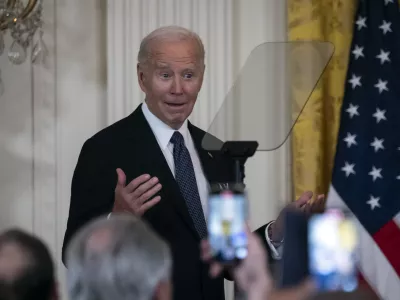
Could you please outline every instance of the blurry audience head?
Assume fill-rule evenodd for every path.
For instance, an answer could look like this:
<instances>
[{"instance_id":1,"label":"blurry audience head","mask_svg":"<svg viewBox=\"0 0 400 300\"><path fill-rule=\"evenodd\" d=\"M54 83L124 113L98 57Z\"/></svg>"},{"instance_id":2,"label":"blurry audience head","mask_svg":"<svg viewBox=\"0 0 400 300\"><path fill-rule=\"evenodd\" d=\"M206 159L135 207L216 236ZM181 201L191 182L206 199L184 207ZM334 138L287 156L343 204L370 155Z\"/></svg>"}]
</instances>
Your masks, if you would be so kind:
<instances>
[{"instance_id":1,"label":"blurry audience head","mask_svg":"<svg viewBox=\"0 0 400 300\"><path fill-rule=\"evenodd\" d=\"M130 299L141 300L170 300L172 296L171 276L172 260L169 248L165 242L142 221L130 215L114 215L110 219L102 218L92 221L74 236L67 250L67 281L70 300L126 300Z\"/></svg>"},{"instance_id":2,"label":"blurry audience head","mask_svg":"<svg viewBox=\"0 0 400 300\"><path fill-rule=\"evenodd\" d=\"M36 237L17 229L11 229L0 234L0 283L1 299L20 300L41 299L48 300L57 298L56 285L53 262L49 251L43 242Z\"/></svg>"}]
</instances>

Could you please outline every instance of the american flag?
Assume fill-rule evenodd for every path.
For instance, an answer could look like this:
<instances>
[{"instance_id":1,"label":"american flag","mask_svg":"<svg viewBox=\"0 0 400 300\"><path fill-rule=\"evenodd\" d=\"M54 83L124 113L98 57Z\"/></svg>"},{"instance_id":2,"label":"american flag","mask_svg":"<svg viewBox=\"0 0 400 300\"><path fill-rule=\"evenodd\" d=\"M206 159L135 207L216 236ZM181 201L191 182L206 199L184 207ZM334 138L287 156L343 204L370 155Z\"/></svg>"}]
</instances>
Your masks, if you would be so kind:
<instances>
[{"instance_id":1,"label":"american flag","mask_svg":"<svg viewBox=\"0 0 400 300\"><path fill-rule=\"evenodd\" d=\"M381 299L400 299L400 128L400 13L398 0L360 0L355 20L354 31L341 116L341 121L331 186L328 196L327 206L349 208L356 217L360 232L360 252L359 271Z\"/></svg>"}]
</instances>

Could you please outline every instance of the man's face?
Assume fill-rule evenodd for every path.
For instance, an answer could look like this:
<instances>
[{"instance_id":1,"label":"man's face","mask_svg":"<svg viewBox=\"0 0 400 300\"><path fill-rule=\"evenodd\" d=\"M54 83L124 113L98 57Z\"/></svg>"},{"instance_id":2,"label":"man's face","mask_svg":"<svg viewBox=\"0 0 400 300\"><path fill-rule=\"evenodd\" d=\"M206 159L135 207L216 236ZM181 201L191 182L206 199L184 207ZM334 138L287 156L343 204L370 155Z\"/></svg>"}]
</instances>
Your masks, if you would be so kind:
<instances>
[{"instance_id":1,"label":"man's face","mask_svg":"<svg viewBox=\"0 0 400 300\"><path fill-rule=\"evenodd\" d=\"M141 88L146 95L146 102L151 112L164 122L174 129L178 129L189 116L192 111L203 82L204 68L203 62L199 60L198 50L194 41L188 40L175 42L167 41L160 42L152 44L152 55L145 66L138 65L138 77Z\"/></svg>"}]
</instances>

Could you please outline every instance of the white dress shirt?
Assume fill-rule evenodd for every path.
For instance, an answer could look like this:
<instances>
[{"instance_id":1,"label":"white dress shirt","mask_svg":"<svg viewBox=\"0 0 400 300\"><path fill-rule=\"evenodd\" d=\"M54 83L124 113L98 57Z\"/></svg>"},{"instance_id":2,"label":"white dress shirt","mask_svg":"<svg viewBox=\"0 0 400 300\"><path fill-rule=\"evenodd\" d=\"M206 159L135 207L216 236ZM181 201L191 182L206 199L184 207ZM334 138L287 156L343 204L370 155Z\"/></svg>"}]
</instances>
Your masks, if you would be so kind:
<instances>
[{"instance_id":1,"label":"white dress shirt","mask_svg":"<svg viewBox=\"0 0 400 300\"><path fill-rule=\"evenodd\" d=\"M155 136L174 177L175 177L175 168L173 156L173 149L174 145L169 141L176 130L170 127L154 115L149 109L145 101L143 102L142 109L145 118L149 124ZM194 169L197 185L202 206L206 218L207 215L207 201L209 190L208 182L204 174L199 157L192 138L188 128L188 121L186 120L178 131L182 134L186 146L189 152Z\"/></svg>"}]
</instances>

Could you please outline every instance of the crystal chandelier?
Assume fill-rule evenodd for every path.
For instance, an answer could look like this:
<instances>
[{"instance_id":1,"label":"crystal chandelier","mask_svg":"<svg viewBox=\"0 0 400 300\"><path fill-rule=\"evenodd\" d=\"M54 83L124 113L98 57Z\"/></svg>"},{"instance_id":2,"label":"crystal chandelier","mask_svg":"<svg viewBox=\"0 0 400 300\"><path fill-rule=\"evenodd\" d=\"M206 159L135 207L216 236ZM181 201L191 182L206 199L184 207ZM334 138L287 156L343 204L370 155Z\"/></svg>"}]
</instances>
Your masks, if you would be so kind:
<instances>
[{"instance_id":1,"label":"crystal chandelier","mask_svg":"<svg viewBox=\"0 0 400 300\"><path fill-rule=\"evenodd\" d=\"M37 64L43 63L48 52L43 40L42 0L0 0L0 56L6 51L10 62L15 65L19 65L25 62L28 56L28 51L31 50L29 54L32 63ZM8 32L12 39L11 45L6 50L5 37ZM0 97L4 91L4 85L1 78L1 69L0 72Z\"/></svg>"}]
</instances>

